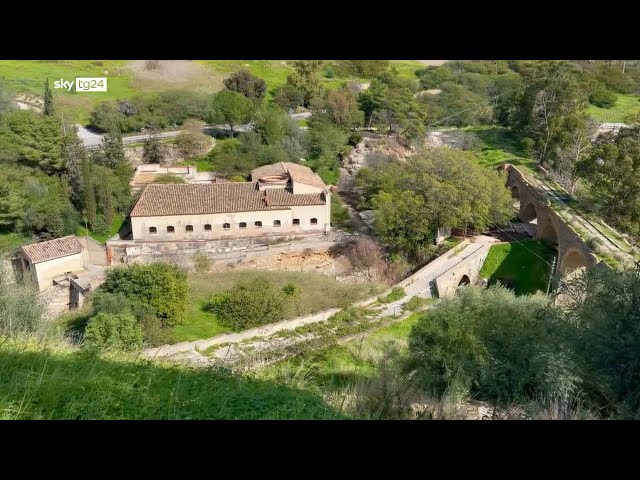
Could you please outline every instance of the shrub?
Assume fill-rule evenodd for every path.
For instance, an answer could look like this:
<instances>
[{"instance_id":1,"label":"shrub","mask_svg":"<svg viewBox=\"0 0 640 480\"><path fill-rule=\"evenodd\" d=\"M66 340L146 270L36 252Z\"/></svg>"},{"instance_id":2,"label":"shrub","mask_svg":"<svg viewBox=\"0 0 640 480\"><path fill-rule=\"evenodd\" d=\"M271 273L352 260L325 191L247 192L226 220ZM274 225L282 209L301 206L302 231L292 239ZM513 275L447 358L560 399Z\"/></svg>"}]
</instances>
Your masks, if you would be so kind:
<instances>
[{"instance_id":1,"label":"shrub","mask_svg":"<svg viewBox=\"0 0 640 480\"><path fill-rule=\"evenodd\" d=\"M282 289L283 292L286 296L291 298L299 296L299 295L301 291L300 287L294 283L287 283Z\"/></svg>"},{"instance_id":2,"label":"shrub","mask_svg":"<svg viewBox=\"0 0 640 480\"><path fill-rule=\"evenodd\" d=\"M539 315L548 305L548 299L542 295L517 297L505 288L496 286L486 289L470 287L461 290L454 298L440 300L435 307L425 312L413 328L408 341L409 353L405 369L413 372L417 383L430 394L440 396L448 392L458 395L471 394L482 400L509 402L539 398L572 398L576 392L580 377L578 363L570 350L568 338L569 329L565 322L557 322Z\"/></svg>"},{"instance_id":3,"label":"shrub","mask_svg":"<svg viewBox=\"0 0 640 480\"><path fill-rule=\"evenodd\" d=\"M0 256L0 335L10 336L14 336L18 333L32 333L38 329L42 324L44 311L44 306L37 292L33 286L27 282L21 283L12 283L10 280L13 275L10 267L5 263L5 259Z\"/></svg>"},{"instance_id":4,"label":"shrub","mask_svg":"<svg viewBox=\"0 0 640 480\"><path fill-rule=\"evenodd\" d=\"M109 293L121 293L131 300L144 302L154 308L159 319L166 325L173 325L182 323L185 318L189 303L186 274L173 265L165 263L155 263L148 265L133 265L126 267L118 267L107 272L105 282L101 288Z\"/></svg>"},{"instance_id":5,"label":"shrub","mask_svg":"<svg viewBox=\"0 0 640 480\"><path fill-rule=\"evenodd\" d=\"M252 99L262 99L266 93L266 83L263 79L253 75L247 70L243 69L233 73L229 78L224 80L224 84L227 89L240 93L246 97Z\"/></svg>"},{"instance_id":6,"label":"shrub","mask_svg":"<svg viewBox=\"0 0 640 480\"><path fill-rule=\"evenodd\" d=\"M155 316L151 316L149 317L144 317L140 322L143 332L144 343L150 346L158 346L170 343L172 339L170 330L163 326L162 322Z\"/></svg>"},{"instance_id":7,"label":"shrub","mask_svg":"<svg viewBox=\"0 0 640 480\"><path fill-rule=\"evenodd\" d=\"M188 158L204 154L208 148L210 143L204 134L193 132L181 132L178 136L175 143L176 148L183 158Z\"/></svg>"},{"instance_id":8,"label":"shrub","mask_svg":"<svg viewBox=\"0 0 640 480\"><path fill-rule=\"evenodd\" d=\"M360 133L355 132L350 135L350 136L348 140L349 145L355 146L362 141L363 137Z\"/></svg>"},{"instance_id":9,"label":"shrub","mask_svg":"<svg viewBox=\"0 0 640 480\"><path fill-rule=\"evenodd\" d=\"M288 299L282 290L277 288L268 280L264 278L257 278L237 285L228 292L228 298L222 300L216 305L215 310L220 320L225 326L236 329L244 329L278 321L284 318Z\"/></svg>"},{"instance_id":10,"label":"shrub","mask_svg":"<svg viewBox=\"0 0 640 480\"><path fill-rule=\"evenodd\" d=\"M109 349L130 351L140 349L143 343L143 335L142 328L134 317L129 314L114 314L101 313L91 318L85 331L85 345L89 347L93 347L101 349Z\"/></svg>"},{"instance_id":11,"label":"shrub","mask_svg":"<svg viewBox=\"0 0 640 480\"><path fill-rule=\"evenodd\" d=\"M598 107L607 109L612 107L616 102L617 96L602 86L595 88L591 93L589 97L589 102L593 105Z\"/></svg>"},{"instance_id":12,"label":"shrub","mask_svg":"<svg viewBox=\"0 0 640 480\"><path fill-rule=\"evenodd\" d=\"M414 296L402 306L404 312L405 311L414 312L420 310L425 306L431 303L431 299Z\"/></svg>"},{"instance_id":13,"label":"shrub","mask_svg":"<svg viewBox=\"0 0 640 480\"><path fill-rule=\"evenodd\" d=\"M193 255L192 260L195 270L197 273L201 274L209 272L211 268L213 263L210 257L203 253L197 253Z\"/></svg>"}]
</instances>

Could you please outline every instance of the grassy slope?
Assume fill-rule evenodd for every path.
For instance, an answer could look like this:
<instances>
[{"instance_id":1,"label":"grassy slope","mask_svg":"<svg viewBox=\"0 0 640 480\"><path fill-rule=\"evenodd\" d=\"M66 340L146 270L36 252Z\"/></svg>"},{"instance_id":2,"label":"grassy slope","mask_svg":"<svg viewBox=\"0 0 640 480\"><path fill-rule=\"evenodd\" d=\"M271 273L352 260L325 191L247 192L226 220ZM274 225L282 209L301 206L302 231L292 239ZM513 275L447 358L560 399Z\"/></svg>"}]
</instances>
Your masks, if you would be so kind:
<instances>
[{"instance_id":1,"label":"grassy slope","mask_svg":"<svg viewBox=\"0 0 640 480\"><path fill-rule=\"evenodd\" d=\"M347 344L332 347L306 355L294 357L263 368L257 374L258 378L273 380L280 382L303 383L304 388L319 394L324 394L346 388L364 378L369 378L375 375L377 370L376 360L381 355L386 344L392 342L401 348L406 346L406 342L412 327L420 317L420 313L414 313L407 318L375 332L362 341L354 341Z\"/></svg>"},{"instance_id":2,"label":"grassy slope","mask_svg":"<svg viewBox=\"0 0 640 480\"><path fill-rule=\"evenodd\" d=\"M312 394L269 382L232 374L226 371L214 369L201 369L151 362L130 357L109 355L99 357L69 349L35 347L13 342L0 346L0 419L331 419L339 416L319 398Z\"/></svg>"},{"instance_id":3,"label":"grassy slope","mask_svg":"<svg viewBox=\"0 0 640 480\"><path fill-rule=\"evenodd\" d=\"M480 272L481 276L489 279L489 284L500 282L514 289L517 294L525 294L534 293L538 290L546 291L550 266L545 262L550 262L555 254L544 242L536 240L502 244L492 246Z\"/></svg>"},{"instance_id":4,"label":"grassy slope","mask_svg":"<svg viewBox=\"0 0 640 480\"><path fill-rule=\"evenodd\" d=\"M615 123L624 122L624 118L628 115L640 111L640 96L634 95L618 95L617 101L611 108L607 109L601 108L591 105L588 107L587 112L590 116L601 122L608 122Z\"/></svg>"},{"instance_id":5,"label":"grassy slope","mask_svg":"<svg viewBox=\"0 0 640 480\"><path fill-rule=\"evenodd\" d=\"M172 84L136 82L129 71L125 67L128 62L121 60L59 60L55 61L29 60L0 60L0 77L4 78L9 88L16 93L24 93L42 96L45 79L49 78L51 86L56 79L72 80L78 77L108 77L108 92L77 93L60 90L53 90L55 101L66 118L85 124L88 122L90 113L95 105L105 100L126 99L142 92L181 87L179 83ZM225 77L240 69L245 68L266 81L269 92L285 83L291 67L279 60L200 60L196 62L206 66L214 73ZM423 67L418 61L408 60L399 61L391 60L392 64L396 66L402 76L412 77L415 69ZM367 80L353 77L340 77L330 78L322 77L322 83L327 88L337 88L344 82L350 80L362 82ZM219 77L215 75L210 86L213 91L219 89ZM190 84L182 87L191 89Z\"/></svg>"},{"instance_id":6,"label":"grassy slope","mask_svg":"<svg viewBox=\"0 0 640 480\"><path fill-rule=\"evenodd\" d=\"M382 291L384 287L378 284L366 282L358 283L351 283L339 282L321 274L308 272L265 271L255 270L238 270L222 273L214 273L202 275L192 274L189 278L189 284L191 295L191 311L186 323L172 328L172 335L176 341L191 341L210 337L229 330L220 323L214 314L203 311L202 306L214 293L228 290L239 282L248 280L258 277L264 277L273 282L278 288L292 282L298 285L301 289L300 295L296 301L293 316L302 316L335 307L342 307L376 294ZM317 294L322 291L322 295Z\"/></svg>"}]
</instances>

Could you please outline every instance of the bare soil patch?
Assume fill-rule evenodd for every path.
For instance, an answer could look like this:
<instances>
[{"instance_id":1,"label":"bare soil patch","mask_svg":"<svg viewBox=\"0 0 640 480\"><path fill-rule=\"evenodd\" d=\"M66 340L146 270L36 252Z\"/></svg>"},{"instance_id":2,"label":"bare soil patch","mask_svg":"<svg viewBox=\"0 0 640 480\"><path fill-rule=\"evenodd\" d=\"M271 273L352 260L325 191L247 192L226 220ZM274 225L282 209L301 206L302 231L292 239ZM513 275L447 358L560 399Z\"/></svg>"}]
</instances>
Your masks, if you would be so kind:
<instances>
[{"instance_id":1,"label":"bare soil patch","mask_svg":"<svg viewBox=\"0 0 640 480\"><path fill-rule=\"evenodd\" d=\"M224 76L210 69L205 66L189 60L160 60L156 61L142 60L136 60L129 63L122 69L132 75L132 83L135 88L146 90L154 90L176 88L188 88L208 92L216 91L222 89Z\"/></svg>"}]
</instances>

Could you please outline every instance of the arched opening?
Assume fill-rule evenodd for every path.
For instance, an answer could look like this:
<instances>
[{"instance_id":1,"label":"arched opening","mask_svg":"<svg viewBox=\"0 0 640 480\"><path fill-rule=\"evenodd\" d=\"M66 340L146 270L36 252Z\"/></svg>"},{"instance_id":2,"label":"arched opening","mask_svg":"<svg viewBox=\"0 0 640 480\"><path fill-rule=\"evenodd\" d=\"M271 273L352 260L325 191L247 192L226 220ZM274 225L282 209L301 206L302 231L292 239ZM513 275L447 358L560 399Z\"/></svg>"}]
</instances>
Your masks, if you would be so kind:
<instances>
[{"instance_id":1,"label":"arched opening","mask_svg":"<svg viewBox=\"0 0 640 480\"><path fill-rule=\"evenodd\" d=\"M274 220L273 224L275 228L276 227L280 227L281 225L281 221L279 220Z\"/></svg>"},{"instance_id":2,"label":"arched opening","mask_svg":"<svg viewBox=\"0 0 640 480\"><path fill-rule=\"evenodd\" d=\"M512 198L517 199L521 198L520 197L519 190L517 186L513 186L510 190L511 190L511 194Z\"/></svg>"},{"instance_id":3,"label":"arched opening","mask_svg":"<svg viewBox=\"0 0 640 480\"><path fill-rule=\"evenodd\" d=\"M318 223L318 222L317 218L311 218L310 220L310 224L313 225L317 225Z\"/></svg>"},{"instance_id":4,"label":"arched opening","mask_svg":"<svg viewBox=\"0 0 640 480\"><path fill-rule=\"evenodd\" d=\"M589 265L588 261L585 255L582 251L577 249L573 249L566 253L563 258L560 266L562 274L566 274L573 271L588 267Z\"/></svg>"},{"instance_id":5,"label":"arched opening","mask_svg":"<svg viewBox=\"0 0 640 480\"><path fill-rule=\"evenodd\" d=\"M467 275L463 275L458 284L458 288L459 287L471 284L470 279Z\"/></svg>"},{"instance_id":6,"label":"arched opening","mask_svg":"<svg viewBox=\"0 0 640 480\"><path fill-rule=\"evenodd\" d=\"M186 225L186 232L193 232L193 225Z\"/></svg>"},{"instance_id":7,"label":"arched opening","mask_svg":"<svg viewBox=\"0 0 640 480\"><path fill-rule=\"evenodd\" d=\"M520 209L519 217L522 222L529 223L537 223L537 219L538 215L534 204L533 203L529 203ZM536 222L532 221L536 220Z\"/></svg>"},{"instance_id":8,"label":"arched opening","mask_svg":"<svg viewBox=\"0 0 640 480\"><path fill-rule=\"evenodd\" d=\"M262 222L260 221L255 221L254 224L255 228L262 228Z\"/></svg>"},{"instance_id":9,"label":"arched opening","mask_svg":"<svg viewBox=\"0 0 640 480\"><path fill-rule=\"evenodd\" d=\"M155 227L149 227L149 233L152 234L157 234L157 228Z\"/></svg>"},{"instance_id":10,"label":"arched opening","mask_svg":"<svg viewBox=\"0 0 640 480\"><path fill-rule=\"evenodd\" d=\"M545 241L547 243L552 247L556 249L558 248L558 236L557 231L553 223L549 220L542 226L538 225L539 233L538 238Z\"/></svg>"},{"instance_id":11,"label":"arched opening","mask_svg":"<svg viewBox=\"0 0 640 480\"><path fill-rule=\"evenodd\" d=\"M223 223L223 229L225 230L229 230L231 227L230 223Z\"/></svg>"}]
</instances>

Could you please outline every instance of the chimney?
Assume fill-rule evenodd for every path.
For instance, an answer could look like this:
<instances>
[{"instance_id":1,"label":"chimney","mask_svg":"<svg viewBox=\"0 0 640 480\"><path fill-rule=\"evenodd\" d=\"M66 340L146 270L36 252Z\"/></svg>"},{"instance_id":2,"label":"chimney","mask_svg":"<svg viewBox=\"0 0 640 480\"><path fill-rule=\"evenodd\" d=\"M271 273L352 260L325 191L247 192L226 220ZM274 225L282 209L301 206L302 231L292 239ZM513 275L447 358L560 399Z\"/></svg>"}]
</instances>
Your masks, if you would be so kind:
<instances>
[{"instance_id":1,"label":"chimney","mask_svg":"<svg viewBox=\"0 0 640 480\"><path fill-rule=\"evenodd\" d=\"M268 206L268 191L266 188L264 191L264 200L265 206L269 207Z\"/></svg>"}]
</instances>

